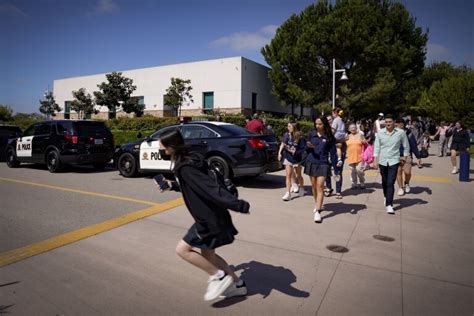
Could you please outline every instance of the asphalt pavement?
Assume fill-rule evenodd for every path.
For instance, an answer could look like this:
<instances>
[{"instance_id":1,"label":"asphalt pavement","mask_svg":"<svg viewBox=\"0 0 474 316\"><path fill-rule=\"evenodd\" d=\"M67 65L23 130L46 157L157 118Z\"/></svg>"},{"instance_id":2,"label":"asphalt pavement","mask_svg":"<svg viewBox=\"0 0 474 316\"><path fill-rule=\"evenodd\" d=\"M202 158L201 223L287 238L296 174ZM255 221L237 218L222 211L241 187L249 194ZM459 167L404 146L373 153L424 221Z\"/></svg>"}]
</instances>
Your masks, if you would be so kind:
<instances>
[{"instance_id":1,"label":"asphalt pavement","mask_svg":"<svg viewBox=\"0 0 474 316\"><path fill-rule=\"evenodd\" d=\"M0 163L1 216L0 222L0 312L16 315L210 315L223 313L235 315L473 315L473 305L473 182L458 182L458 175L451 175L450 159L429 156L423 169L413 168L412 192L402 197L395 196L395 216L385 212L379 174L372 170L367 172L367 188L363 190L350 190L349 175L345 173L342 200L332 197L326 198L322 225L312 221L314 201L310 194L309 179L305 176L307 196L287 202L280 200L284 192L284 172L279 172L257 178L237 181L240 195L251 203L251 215L232 213L235 225L240 232L235 243L217 250L247 283L249 293L246 297L208 302L203 301L207 278L206 274L180 259L174 252L175 246L192 223L192 219L176 193L158 194L150 184L150 178L123 179L114 170L98 174L91 171L79 171L50 175L45 169L34 167L11 169ZM346 253L332 252L327 248L332 245L348 248ZM69 209L87 211L78 215Z\"/></svg>"}]
</instances>

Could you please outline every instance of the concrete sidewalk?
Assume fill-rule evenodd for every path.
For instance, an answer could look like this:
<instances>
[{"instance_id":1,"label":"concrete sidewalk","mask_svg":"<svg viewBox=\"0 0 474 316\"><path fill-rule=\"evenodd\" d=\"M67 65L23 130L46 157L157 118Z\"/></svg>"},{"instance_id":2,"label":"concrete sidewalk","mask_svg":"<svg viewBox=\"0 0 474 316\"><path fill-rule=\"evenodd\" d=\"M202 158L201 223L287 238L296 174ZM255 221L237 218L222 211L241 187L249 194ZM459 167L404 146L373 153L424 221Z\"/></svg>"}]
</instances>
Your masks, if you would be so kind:
<instances>
[{"instance_id":1,"label":"concrete sidewalk","mask_svg":"<svg viewBox=\"0 0 474 316\"><path fill-rule=\"evenodd\" d=\"M235 243L217 251L232 264L248 284L249 296L210 303L202 301L208 276L181 260L174 254L174 248L193 221L183 206L2 268L0 272L0 304L3 311L15 315L202 315L226 313L237 315L473 315L473 297L473 182L459 183L457 175L451 175L450 159L431 156L426 161L428 168L413 168L412 193L395 198L395 215L386 215L379 176L374 172L367 179L367 190L349 190L349 175L344 176L343 199L326 198L322 225L312 221L313 197L307 196L287 202L280 200L284 192L284 176L281 172L243 183L239 189L241 196L251 202L251 216L232 213L236 227L240 232ZM344 246L350 250L345 253L333 253L326 248L332 244ZM375 234L394 238L392 242L373 239Z\"/></svg>"}]
</instances>

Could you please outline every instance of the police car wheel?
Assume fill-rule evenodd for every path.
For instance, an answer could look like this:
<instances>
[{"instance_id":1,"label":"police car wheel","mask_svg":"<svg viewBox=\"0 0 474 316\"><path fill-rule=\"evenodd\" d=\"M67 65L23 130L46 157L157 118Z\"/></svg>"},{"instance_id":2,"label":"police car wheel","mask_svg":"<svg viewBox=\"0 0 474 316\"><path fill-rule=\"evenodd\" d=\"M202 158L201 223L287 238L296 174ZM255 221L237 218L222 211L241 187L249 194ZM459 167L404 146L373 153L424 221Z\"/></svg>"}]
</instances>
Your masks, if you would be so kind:
<instances>
[{"instance_id":1,"label":"police car wheel","mask_svg":"<svg viewBox=\"0 0 474 316\"><path fill-rule=\"evenodd\" d=\"M49 151L46 157L46 164L49 171L49 172L54 173L59 171L62 169L62 165L60 161L59 154L56 150Z\"/></svg>"},{"instance_id":2,"label":"police car wheel","mask_svg":"<svg viewBox=\"0 0 474 316\"><path fill-rule=\"evenodd\" d=\"M125 177L132 177L136 175L137 171L137 167L136 160L132 154L128 153L124 153L119 157L118 162L118 169L121 175Z\"/></svg>"},{"instance_id":3,"label":"police car wheel","mask_svg":"<svg viewBox=\"0 0 474 316\"><path fill-rule=\"evenodd\" d=\"M217 156L213 156L209 158L208 159L208 164L219 170L219 171L224 177L225 178L229 178L230 176L230 169L225 159L221 157Z\"/></svg>"},{"instance_id":4,"label":"police car wheel","mask_svg":"<svg viewBox=\"0 0 474 316\"><path fill-rule=\"evenodd\" d=\"M13 168L18 167L20 164L21 163L17 160L14 152L13 149L9 149L7 152L6 157L6 162L8 167Z\"/></svg>"}]
</instances>

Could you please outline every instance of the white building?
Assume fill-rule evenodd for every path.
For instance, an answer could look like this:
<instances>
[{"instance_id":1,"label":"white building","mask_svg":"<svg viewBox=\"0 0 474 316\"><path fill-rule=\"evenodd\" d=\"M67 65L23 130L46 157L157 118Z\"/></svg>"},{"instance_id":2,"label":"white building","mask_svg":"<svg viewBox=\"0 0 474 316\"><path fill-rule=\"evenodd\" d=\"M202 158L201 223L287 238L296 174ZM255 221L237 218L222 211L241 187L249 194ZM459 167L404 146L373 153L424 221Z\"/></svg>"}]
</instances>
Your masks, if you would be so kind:
<instances>
[{"instance_id":1,"label":"white building","mask_svg":"<svg viewBox=\"0 0 474 316\"><path fill-rule=\"evenodd\" d=\"M242 57L226 58L155 67L122 71L123 76L131 78L137 88L133 93L145 106L144 113L159 116L171 116L175 115L170 108L164 105L164 97L166 89L170 87L172 77L179 78L185 80L191 79L192 93L194 102L182 107L181 112L182 116L203 114L207 110L217 110L227 113L244 113L248 114L258 112L288 113L290 109L280 104L275 96L271 95L271 83L268 77L269 68ZM66 118L77 118L77 113L70 110L69 104L73 99L72 92L84 87L92 96L94 91L98 91L97 85L106 81L106 74L85 76L55 80L53 89L56 101L63 110L55 117L59 119ZM107 106L98 106L99 113L92 118L108 119L109 115ZM117 116L127 115L119 110Z\"/></svg>"}]
</instances>

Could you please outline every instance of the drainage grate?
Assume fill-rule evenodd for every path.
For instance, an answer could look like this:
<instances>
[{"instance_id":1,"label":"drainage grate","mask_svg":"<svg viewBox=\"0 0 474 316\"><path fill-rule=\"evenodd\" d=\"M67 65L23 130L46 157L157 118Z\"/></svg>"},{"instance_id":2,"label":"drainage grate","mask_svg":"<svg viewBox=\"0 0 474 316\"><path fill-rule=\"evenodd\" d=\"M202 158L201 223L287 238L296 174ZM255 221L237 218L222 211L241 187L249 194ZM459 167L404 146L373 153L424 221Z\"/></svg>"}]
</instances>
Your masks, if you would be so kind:
<instances>
[{"instance_id":1,"label":"drainage grate","mask_svg":"<svg viewBox=\"0 0 474 316\"><path fill-rule=\"evenodd\" d=\"M373 235L373 238L379 240L387 242L393 242L395 239L391 237L383 235Z\"/></svg>"},{"instance_id":2,"label":"drainage grate","mask_svg":"<svg viewBox=\"0 0 474 316\"><path fill-rule=\"evenodd\" d=\"M337 245L328 245L326 248L331 251L334 252L341 253L345 253L349 251L349 249L343 246Z\"/></svg>"}]
</instances>

